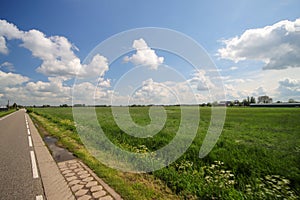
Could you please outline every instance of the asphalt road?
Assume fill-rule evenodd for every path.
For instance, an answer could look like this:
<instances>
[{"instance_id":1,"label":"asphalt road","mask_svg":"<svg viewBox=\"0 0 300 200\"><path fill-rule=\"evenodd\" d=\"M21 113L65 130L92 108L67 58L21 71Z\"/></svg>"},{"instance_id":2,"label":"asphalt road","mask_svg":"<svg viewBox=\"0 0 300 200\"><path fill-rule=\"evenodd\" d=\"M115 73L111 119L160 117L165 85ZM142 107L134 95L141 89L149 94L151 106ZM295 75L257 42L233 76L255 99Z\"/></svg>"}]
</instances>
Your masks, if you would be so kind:
<instances>
[{"instance_id":1,"label":"asphalt road","mask_svg":"<svg viewBox=\"0 0 300 200\"><path fill-rule=\"evenodd\" d=\"M43 189L41 180L39 174L33 173L38 171L34 170L34 159L32 159L32 155L34 151L33 147L30 144L28 136L30 136L27 129L24 110L20 110L9 116L5 118L0 119L0 200L15 200L19 199L26 200L32 200L39 199L39 195L43 195Z\"/></svg>"}]
</instances>

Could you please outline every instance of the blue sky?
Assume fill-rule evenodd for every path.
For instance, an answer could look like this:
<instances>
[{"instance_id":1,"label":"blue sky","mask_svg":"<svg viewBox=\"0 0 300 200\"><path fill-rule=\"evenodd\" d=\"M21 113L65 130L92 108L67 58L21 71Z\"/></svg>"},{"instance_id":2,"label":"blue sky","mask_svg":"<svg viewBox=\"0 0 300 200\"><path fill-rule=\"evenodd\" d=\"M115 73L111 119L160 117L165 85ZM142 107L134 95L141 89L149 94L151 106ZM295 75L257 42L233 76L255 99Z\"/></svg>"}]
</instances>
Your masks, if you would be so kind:
<instances>
[{"instance_id":1,"label":"blue sky","mask_svg":"<svg viewBox=\"0 0 300 200\"><path fill-rule=\"evenodd\" d=\"M0 104L5 104L8 99L20 104L33 105L71 103L72 96L71 91L73 81L72 70L83 68L83 60L99 43L116 34L130 29L146 27L155 27L166 28L181 32L192 38L203 47L219 69L220 76L223 81L227 100L241 99L251 96L268 95L277 100L287 101L290 97L300 101L300 60L299 31L295 30L300 22L300 2L296 0L272 1L123 1L107 0L93 1L73 0L51 1L9 1L3 0L0 7L0 18L3 22L0 28L0 36L5 41L0 50L0 86ZM99 103L107 103L114 91L114 87L121 75L138 65L149 65L148 60L142 64L140 55L149 56L155 59L163 57L163 62L154 62L158 65L176 68L185 78L189 84L193 80L198 80L197 86L191 86L199 96L198 102L206 102L214 98L205 98L207 93L197 89L202 84L213 88L206 71L195 72L189 64L165 52L150 48L149 41L144 40L139 43L148 50L139 54L137 49L127 55L130 59L125 62L123 57L107 67L105 61L105 56L100 55L97 60L99 68L90 70L86 69L84 73L92 72L102 74L99 79ZM167 103L168 92L160 87L167 86L169 91L180 86L181 82L171 81L157 82L149 77L135 89L137 95L132 99L144 96L137 102L151 103L153 97L157 103L160 97ZM51 42L55 45L66 46L66 53L51 51L46 44L40 44L46 39L52 37ZM87 93L89 87L93 92L92 81L82 82L82 89ZM6 24L14 25L20 33L13 35L7 28ZM53 39L53 35L63 38L68 41L63 44ZM34 29L44 36L40 38L37 33L29 32ZM60 57L66 60L55 66L56 61L60 61ZM76 66L69 63L76 62Z\"/></svg>"}]
</instances>

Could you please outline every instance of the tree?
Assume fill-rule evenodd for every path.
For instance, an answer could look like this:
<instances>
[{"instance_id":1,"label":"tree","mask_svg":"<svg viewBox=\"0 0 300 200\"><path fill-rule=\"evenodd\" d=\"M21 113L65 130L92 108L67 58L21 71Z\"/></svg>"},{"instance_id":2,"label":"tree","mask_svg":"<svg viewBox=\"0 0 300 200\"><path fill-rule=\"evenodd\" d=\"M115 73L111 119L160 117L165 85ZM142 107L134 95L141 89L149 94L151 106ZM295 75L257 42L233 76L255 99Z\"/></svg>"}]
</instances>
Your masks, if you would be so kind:
<instances>
[{"instance_id":1,"label":"tree","mask_svg":"<svg viewBox=\"0 0 300 200\"><path fill-rule=\"evenodd\" d=\"M217 106L218 104L217 100L216 102L215 100L212 104L213 106Z\"/></svg>"},{"instance_id":2,"label":"tree","mask_svg":"<svg viewBox=\"0 0 300 200\"><path fill-rule=\"evenodd\" d=\"M291 99L288 100L289 103L295 103L295 100L291 98Z\"/></svg>"},{"instance_id":3,"label":"tree","mask_svg":"<svg viewBox=\"0 0 300 200\"><path fill-rule=\"evenodd\" d=\"M249 106L249 98L245 99L243 99L243 106Z\"/></svg>"},{"instance_id":4,"label":"tree","mask_svg":"<svg viewBox=\"0 0 300 200\"><path fill-rule=\"evenodd\" d=\"M256 103L256 101L254 97L252 96L251 95L250 102L251 103Z\"/></svg>"},{"instance_id":5,"label":"tree","mask_svg":"<svg viewBox=\"0 0 300 200\"><path fill-rule=\"evenodd\" d=\"M15 109L17 108L17 104L15 103L11 106Z\"/></svg>"}]
</instances>

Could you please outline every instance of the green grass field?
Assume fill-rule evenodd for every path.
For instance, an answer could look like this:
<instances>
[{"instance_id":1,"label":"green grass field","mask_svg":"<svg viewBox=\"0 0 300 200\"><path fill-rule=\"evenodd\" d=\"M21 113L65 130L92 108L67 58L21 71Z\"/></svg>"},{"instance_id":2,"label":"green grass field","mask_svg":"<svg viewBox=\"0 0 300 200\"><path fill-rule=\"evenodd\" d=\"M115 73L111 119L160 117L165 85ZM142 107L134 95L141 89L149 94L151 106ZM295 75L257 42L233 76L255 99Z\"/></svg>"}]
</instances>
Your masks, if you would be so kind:
<instances>
[{"instance_id":1,"label":"green grass field","mask_svg":"<svg viewBox=\"0 0 300 200\"><path fill-rule=\"evenodd\" d=\"M148 174L140 175L135 175L128 173L122 173L108 168L95 160L83 147L73 122L72 108L34 108L30 115L51 134L58 138L60 143L86 162L99 176L103 178L111 185L126 199L259 199L299 199L300 187L300 108L228 108L225 123L222 134L212 151L203 160L198 157L201 144L209 126L211 109L207 107L200 107L200 120L198 132L192 144L185 153L175 162L167 167ZM99 123L108 138L116 145L129 151L143 150L152 151L161 148L172 140L180 124L180 107L165 107L167 114L167 121L163 129L152 138L135 138L128 135L117 127L109 107L97 107L96 111ZM148 114L149 107L132 107L130 111L132 118L137 124L144 125L150 122Z\"/></svg>"},{"instance_id":2,"label":"green grass field","mask_svg":"<svg viewBox=\"0 0 300 200\"><path fill-rule=\"evenodd\" d=\"M0 111L0 118L5 116L16 111L15 109L11 109L7 111Z\"/></svg>"}]
</instances>

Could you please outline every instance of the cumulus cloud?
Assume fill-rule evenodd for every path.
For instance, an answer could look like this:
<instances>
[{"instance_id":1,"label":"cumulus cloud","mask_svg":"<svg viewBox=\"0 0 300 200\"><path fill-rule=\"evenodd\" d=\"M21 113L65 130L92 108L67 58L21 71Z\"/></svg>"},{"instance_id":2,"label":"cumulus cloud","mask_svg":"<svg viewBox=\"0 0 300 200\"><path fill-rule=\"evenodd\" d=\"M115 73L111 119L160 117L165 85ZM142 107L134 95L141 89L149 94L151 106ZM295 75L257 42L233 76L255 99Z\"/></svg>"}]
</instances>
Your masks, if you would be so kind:
<instances>
[{"instance_id":1,"label":"cumulus cloud","mask_svg":"<svg viewBox=\"0 0 300 200\"><path fill-rule=\"evenodd\" d=\"M9 23L5 20L0 20L0 53L4 54L8 54L9 52L9 51L6 45L6 41L5 38L10 39L8 40L15 39L20 39L22 36L22 31L21 31L14 25L10 23Z\"/></svg>"},{"instance_id":2,"label":"cumulus cloud","mask_svg":"<svg viewBox=\"0 0 300 200\"><path fill-rule=\"evenodd\" d=\"M42 60L42 64L37 69L37 71L45 75L50 76L59 76L64 77L68 79L77 75L81 77L100 75L96 69L99 68L99 69L103 67L103 60L100 55L96 55L91 62L91 65L82 65L79 58L75 54L73 45L69 42L67 38L60 36L55 36L47 37L41 32L37 30L31 30L24 33L22 39L24 43L20 45L28 49L32 52L32 55ZM97 61L101 61L98 64Z\"/></svg>"},{"instance_id":3,"label":"cumulus cloud","mask_svg":"<svg viewBox=\"0 0 300 200\"><path fill-rule=\"evenodd\" d=\"M206 71L202 70L198 70L193 73L192 72L191 78L187 80L187 83L191 85L193 88L198 90L199 91L206 91L215 87L213 83L211 82L210 78L207 74Z\"/></svg>"},{"instance_id":4,"label":"cumulus cloud","mask_svg":"<svg viewBox=\"0 0 300 200\"><path fill-rule=\"evenodd\" d=\"M0 30L0 34L1 36L5 36L6 38L10 40L13 39L20 39L22 36L23 32L18 29L14 24L10 23L5 20L0 20L0 25L1 29Z\"/></svg>"},{"instance_id":5,"label":"cumulus cloud","mask_svg":"<svg viewBox=\"0 0 300 200\"><path fill-rule=\"evenodd\" d=\"M142 38L138 40L134 40L132 47L136 50L136 53L129 57L129 56L124 57L124 61L127 62L131 62L136 65L142 65L150 68L155 70L157 69L159 65L163 64L164 58L165 57L161 57L157 56L156 52L148 46L146 42Z\"/></svg>"},{"instance_id":6,"label":"cumulus cloud","mask_svg":"<svg viewBox=\"0 0 300 200\"><path fill-rule=\"evenodd\" d=\"M299 99L300 95L300 80L288 78L286 78L279 81L279 87L277 89L278 91L282 97L286 97L286 99L291 98Z\"/></svg>"},{"instance_id":7,"label":"cumulus cloud","mask_svg":"<svg viewBox=\"0 0 300 200\"><path fill-rule=\"evenodd\" d=\"M5 37L7 40L16 39L20 39L23 43L19 45L31 51L33 56L41 60L42 60L42 64L35 70L47 76L56 77L64 77L65 80L75 77L77 75L80 77L92 77L103 76L108 69L107 59L99 54L95 55L90 64L82 65L80 59L73 53L79 49L71 43L67 38L60 36L53 36L47 37L45 34L38 30L33 29L28 31L21 31L14 25L4 20L0 20L0 52L6 54L8 53Z\"/></svg>"},{"instance_id":8,"label":"cumulus cloud","mask_svg":"<svg viewBox=\"0 0 300 200\"><path fill-rule=\"evenodd\" d=\"M0 68L5 69L12 72L15 71L14 65L12 63L8 62L3 62L5 63L0 64Z\"/></svg>"},{"instance_id":9,"label":"cumulus cloud","mask_svg":"<svg viewBox=\"0 0 300 200\"><path fill-rule=\"evenodd\" d=\"M243 34L227 40L223 40L225 47L219 49L218 52L220 57L224 59L228 59L233 61L238 62L242 60L254 60L261 61L265 64L263 69L284 69L290 67L300 67L300 33L299 29L300 25L300 19L296 19L295 21L284 20L279 22L272 25L261 28L253 29L246 30Z\"/></svg>"},{"instance_id":10,"label":"cumulus cloud","mask_svg":"<svg viewBox=\"0 0 300 200\"><path fill-rule=\"evenodd\" d=\"M79 76L87 77L100 76L100 77L104 76L105 72L108 71L109 67L108 64L108 60L104 56L97 54L93 57L92 61L88 64L86 65L83 65L81 70L79 74ZM101 80L105 81L104 79Z\"/></svg>"},{"instance_id":11,"label":"cumulus cloud","mask_svg":"<svg viewBox=\"0 0 300 200\"><path fill-rule=\"evenodd\" d=\"M238 67L234 66L230 67L230 71L231 69L233 71L238 69Z\"/></svg>"},{"instance_id":12,"label":"cumulus cloud","mask_svg":"<svg viewBox=\"0 0 300 200\"><path fill-rule=\"evenodd\" d=\"M217 88L210 79L207 73L203 70L197 70L192 73L188 79L179 81L169 81L157 82L150 78L143 82L141 87L134 92L131 101L137 104L196 104L206 102L211 102L212 99L216 100L217 93L213 94L210 93L211 91L218 92L220 91L215 89Z\"/></svg>"},{"instance_id":13,"label":"cumulus cloud","mask_svg":"<svg viewBox=\"0 0 300 200\"><path fill-rule=\"evenodd\" d=\"M13 86L22 84L30 80L28 79L30 78L20 75L21 74L17 74L9 72L7 73L0 70L0 84L1 88L3 88L9 86Z\"/></svg>"},{"instance_id":14,"label":"cumulus cloud","mask_svg":"<svg viewBox=\"0 0 300 200\"><path fill-rule=\"evenodd\" d=\"M0 36L0 53L4 54L8 54L8 47L7 49L5 38L2 36Z\"/></svg>"},{"instance_id":15,"label":"cumulus cloud","mask_svg":"<svg viewBox=\"0 0 300 200\"><path fill-rule=\"evenodd\" d=\"M30 82L30 79L19 74L10 73L12 72L7 73L0 71L0 94L2 94L0 100L5 102L8 99L15 101L19 104L27 105L34 104L38 105L49 104L55 105L63 103L70 103L71 98L70 97L71 87L63 85L63 81L59 78L55 77L50 77L48 82L39 81L35 82Z\"/></svg>"},{"instance_id":16,"label":"cumulus cloud","mask_svg":"<svg viewBox=\"0 0 300 200\"><path fill-rule=\"evenodd\" d=\"M33 29L28 31L21 31L14 25L4 20L0 20L0 53L8 54L9 51L6 45L7 40L17 39L21 41L20 46L30 50L33 56L43 61L36 71L49 77L47 82L41 81L33 82L27 77L17 74L0 71L0 97L2 100L15 99L20 103L26 104L33 103L37 105L46 104L56 105L62 103L71 104L71 86L65 85L65 81L70 80L76 76L83 81L81 81L79 89L81 94L90 93L95 93L95 97L100 99L107 96L110 92L108 89L110 86L110 80L104 78L105 73L109 68L108 61L104 56L97 54L91 59L90 63L82 64L80 60L74 52L79 50L66 38L61 36L46 36L45 34L38 30ZM0 65L2 69L5 68L10 71L14 70L13 63L5 62ZM93 84L85 81L90 81L98 83L97 87Z\"/></svg>"}]
</instances>

